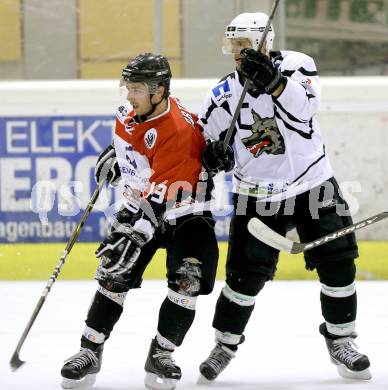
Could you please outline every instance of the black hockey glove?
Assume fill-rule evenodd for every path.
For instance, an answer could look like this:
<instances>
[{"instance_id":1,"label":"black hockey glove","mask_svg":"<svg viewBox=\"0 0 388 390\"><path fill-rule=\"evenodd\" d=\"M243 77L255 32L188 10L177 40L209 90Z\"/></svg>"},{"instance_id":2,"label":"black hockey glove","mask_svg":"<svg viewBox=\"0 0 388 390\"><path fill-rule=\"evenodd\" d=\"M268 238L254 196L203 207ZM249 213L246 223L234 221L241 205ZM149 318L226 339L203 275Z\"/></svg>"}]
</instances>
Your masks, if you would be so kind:
<instances>
[{"instance_id":1,"label":"black hockey glove","mask_svg":"<svg viewBox=\"0 0 388 390\"><path fill-rule=\"evenodd\" d=\"M218 141L208 143L202 153L202 163L205 168L211 175L215 175L222 171L228 172L232 170L235 162L233 149L228 145L224 152L223 141L220 140Z\"/></svg>"},{"instance_id":2,"label":"black hockey glove","mask_svg":"<svg viewBox=\"0 0 388 390\"><path fill-rule=\"evenodd\" d=\"M107 183L116 187L121 178L121 172L117 160L115 150L113 145L109 145L99 156L95 168L95 180L98 185L102 180L106 180Z\"/></svg>"},{"instance_id":3,"label":"black hockey glove","mask_svg":"<svg viewBox=\"0 0 388 390\"><path fill-rule=\"evenodd\" d=\"M241 61L240 70L243 76L252 82L260 93L272 94L280 85L284 78L278 68L274 66L270 58L260 52L247 48L241 51Z\"/></svg>"},{"instance_id":4,"label":"black hockey glove","mask_svg":"<svg viewBox=\"0 0 388 390\"><path fill-rule=\"evenodd\" d=\"M145 235L137 231L128 223L122 223L105 238L96 251L96 257L101 259L100 265L97 271L96 279L106 281L111 278L114 282L116 277L126 273L131 270L140 254L141 249L147 240Z\"/></svg>"}]
</instances>

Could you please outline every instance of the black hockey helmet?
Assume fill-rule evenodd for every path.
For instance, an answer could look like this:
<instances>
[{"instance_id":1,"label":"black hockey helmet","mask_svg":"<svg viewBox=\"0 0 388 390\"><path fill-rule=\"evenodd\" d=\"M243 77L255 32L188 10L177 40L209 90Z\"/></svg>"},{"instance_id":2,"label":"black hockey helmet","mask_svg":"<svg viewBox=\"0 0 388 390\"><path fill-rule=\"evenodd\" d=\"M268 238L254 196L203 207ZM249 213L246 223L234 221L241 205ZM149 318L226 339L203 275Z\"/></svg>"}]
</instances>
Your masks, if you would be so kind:
<instances>
[{"instance_id":1,"label":"black hockey helmet","mask_svg":"<svg viewBox=\"0 0 388 390\"><path fill-rule=\"evenodd\" d=\"M131 59L126 67L122 71L122 77L120 83L121 87L127 82L143 82L147 84L149 88L150 94L155 93L156 89L159 85L163 85L165 88L164 98L169 95L170 86L170 82L172 75L168 61L165 56L149 53L142 53Z\"/></svg>"}]
</instances>

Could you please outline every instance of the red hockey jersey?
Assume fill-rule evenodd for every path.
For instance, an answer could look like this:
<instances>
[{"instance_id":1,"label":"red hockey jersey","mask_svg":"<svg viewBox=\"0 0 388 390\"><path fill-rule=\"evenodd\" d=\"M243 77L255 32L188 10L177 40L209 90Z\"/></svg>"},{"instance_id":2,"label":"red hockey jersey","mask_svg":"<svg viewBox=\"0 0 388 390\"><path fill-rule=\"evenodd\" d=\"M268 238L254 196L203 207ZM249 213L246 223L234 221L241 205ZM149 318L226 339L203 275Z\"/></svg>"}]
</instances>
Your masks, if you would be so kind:
<instances>
[{"instance_id":1,"label":"red hockey jersey","mask_svg":"<svg viewBox=\"0 0 388 390\"><path fill-rule=\"evenodd\" d=\"M120 107L117 111L114 143L123 179L127 188L149 196L151 200L161 203L167 200L176 200L179 192L195 194L202 169L201 156L205 143L201 128L197 123L197 117L185 109L176 99L169 97L167 110L163 113L142 123L137 123L135 113L129 103Z\"/></svg>"}]
</instances>

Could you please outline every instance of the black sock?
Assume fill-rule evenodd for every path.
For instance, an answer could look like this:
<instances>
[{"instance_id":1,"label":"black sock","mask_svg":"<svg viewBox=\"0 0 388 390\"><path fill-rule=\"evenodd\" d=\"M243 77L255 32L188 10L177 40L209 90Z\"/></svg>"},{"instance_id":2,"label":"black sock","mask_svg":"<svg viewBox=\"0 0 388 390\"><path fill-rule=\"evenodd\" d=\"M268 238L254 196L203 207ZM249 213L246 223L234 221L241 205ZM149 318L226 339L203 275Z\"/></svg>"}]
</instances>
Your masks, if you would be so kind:
<instances>
[{"instance_id":1,"label":"black sock","mask_svg":"<svg viewBox=\"0 0 388 390\"><path fill-rule=\"evenodd\" d=\"M228 332L232 334L238 335L242 335L248 322L252 312L254 308L254 305L246 306L241 306L233 302L226 298L222 292L221 292L216 305L216 309L213 321L213 327L221 332Z\"/></svg>"},{"instance_id":2,"label":"black sock","mask_svg":"<svg viewBox=\"0 0 388 390\"><path fill-rule=\"evenodd\" d=\"M326 295L321 292L320 296L322 312L324 319L328 322L332 324L343 324L355 321L357 312L357 297L356 292L350 296L346 297L331 297Z\"/></svg>"},{"instance_id":3,"label":"black sock","mask_svg":"<svg viewBox=\"0 0 388 390\"><path fill-rule=\"evenodd\" d=\"M119 319L123 311L123 307L110 299L98 291L97 291L94 297L88 312L87 318L85 322L87 326L95 330L96 331L105 335L105 340L108 338L114 326ZM100 345L91 341L84 336L81 337L81 347L88 348L93 350Z\"/></svg>"},{"instance_id":4,"label":"black sock","mask_svg":"<svg viewBox=\"0 0 388 390\"><path fill-rule=\"evenodd\" d=\"M172 343L177 346L181 345L186 334L193 322L195 315L195 310L188 309L180 306L174 303L167 297L166 297L160 308L159 315L158 327L158 331L161 335Z\"/></svg>"}]
</instances>

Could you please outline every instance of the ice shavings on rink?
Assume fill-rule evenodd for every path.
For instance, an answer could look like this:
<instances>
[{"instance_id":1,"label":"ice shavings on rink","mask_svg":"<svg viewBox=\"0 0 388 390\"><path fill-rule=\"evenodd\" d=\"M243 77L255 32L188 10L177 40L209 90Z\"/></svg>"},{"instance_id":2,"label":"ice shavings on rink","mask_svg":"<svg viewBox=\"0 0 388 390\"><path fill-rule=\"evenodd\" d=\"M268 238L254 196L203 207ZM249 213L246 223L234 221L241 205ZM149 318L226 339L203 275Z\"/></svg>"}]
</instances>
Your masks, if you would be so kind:
<instances>
[{"instance_id":1,"label":"ice shavings on rink","mask_svg":"<svg viewBox=\"0 0 388 390\"><path fill-rule=\"evenodd\" d=\"M357 329L359 336L356 341L362 352L367 354L371 361L372 381L358 382L341 379L338 375L335 367L330 363L324 340L317 331L321 321L319 295L320 287L318 282L276 281L267 284L266 288L260 293L246 333L246 341L240 348L230 365L211 386L197 386L198 367L214 345L214 334L211 325L215 302L223 283L217 282L214 292L210 296L198 298L196 319L183 344L175 353L176 362L182 367L183 377L176 389L197 390L219 389L248 390L307 390L366 389L371 390L388 388L388 281L361 282L357 284L359 313ZM60 370L64 360L78 351L80 336L84 326L83 322L96 285L94 281L80 282L56 282L43 307L21 351L20 358L28 362L13 374L9 368L9 360L45 285L43 282L0 282L2 317L0 323L0 390L47 390L60 389ZM130 292L126 301L123 315L106 344L101 372L97 376L95 390L143 389L144 373L143 368L151 339L155 334L159 307L167 291L165 281L144 281L142 289Z\"/></svg>"}]
</instances>

